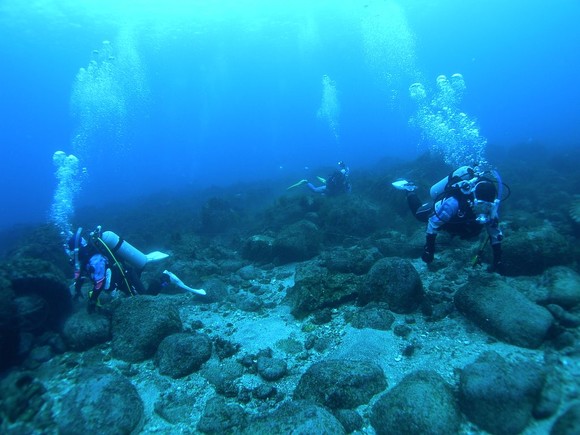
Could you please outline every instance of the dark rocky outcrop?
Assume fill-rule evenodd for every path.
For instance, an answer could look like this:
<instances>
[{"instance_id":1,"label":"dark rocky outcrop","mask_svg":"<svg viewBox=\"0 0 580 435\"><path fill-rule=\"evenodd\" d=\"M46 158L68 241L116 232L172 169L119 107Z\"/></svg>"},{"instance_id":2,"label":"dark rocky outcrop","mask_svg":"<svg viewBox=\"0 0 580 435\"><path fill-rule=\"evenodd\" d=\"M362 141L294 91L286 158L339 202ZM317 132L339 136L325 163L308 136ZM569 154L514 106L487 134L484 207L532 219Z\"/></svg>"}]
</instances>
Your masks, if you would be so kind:
<instances>
[{"instance_id":1,"label":"dark rocky outcrop","mask_svg":"<svg viewBox=\"0 0 580 435\"><path fill-rule=\"evenodd\" d=\"M294 393L294 399L303 400L309 400L331 409L352 409L367 402L376 394L384 390L387 386L387 381L383 371L378 365L369 361L325 360L312 364L302 376Z\"/></svg>"},{"instance_id":2,"label":"dark rocky outcrop","mask_svg":"<svg viewBox=\"0 0 580 435\"><path fill-rule=\"evenodd\" d=\"M492 278L478 278L471 280L455 294L454 303L459 311L485 331L497 338L508 343L527 348L537 348L543 343L554 319L547 309L532 302L519 292L509 286L503 281Z\"/></svg>"},{"instance_id":3,"label":"dark rocky outcrop","mask_svg":"<svg viewBox=\"0 0 580 435\"><path fill-rule=\"evenodd\" d=\"M371 423L377 434L409 433L426 434L450 434L457 433L461 422L461 415L453 392L440 375L433 371L418 371L406 376L400 383L383 395L379 399L372 408Z\"/></svg>"},{"instance_id":4,"label":"dark rocky outcrop","mask_svg":"<svg viewBox=\"0 0 580 435\"><path fill-rule=\"evenodd\" d=\"M199 370L204 363L211 357L212 349L212 342L206 334L188 333L178 333L166 336L159 345L155 358L155 363L159 369L159 373L175 378L179 378L187 375Z\"/></svg>"},{"instance_id":5,"label":"dark rocky outcrop","mask_svg":"<svg viewBox=\"0 0 580 435\"><path fill-rule=\"evenodd\" d=\"M389 309L396 313L400 314L413 312L420 305L423 295L423 287L422 282L418 273L412 264L407 260L395 257L390 257L379 260L375 263L367 275L366 285L362 286L359 298L360 303L365 304L372 301L381 302L385 302L389 305Z\"/></svg>"},{"instance_id":6,"label":"dark rocky outcrop","mask_svg":"<svg viewBox=\"0 0 580 435\"><path fill-rule=\"evenodd\" d=\"M487 352L481 356L473 363L465 367L461 372L459 390L459 400L461 409L470 420L481 428L493 434L512 434L519 433L526 428L532 416L532 412L540 397L545 380L545 373L541 365L528 361L520 361L514 362L506 360L495 352Z\"/></svg>"},{"instance_id":7,"label":"dark rocky outcrop","mask_svg":"<svg viewBox=\"0 0 580 435\"><path fill-rule=\"evenodd\" d=\"M120 300L113 312L112 325L112 350L114 357L129 362L138 362L153 357L161 341L167 336L182 331L182 324L174 301L171 297L157 296L140 296Z\"/></svg>"}]
</instances>

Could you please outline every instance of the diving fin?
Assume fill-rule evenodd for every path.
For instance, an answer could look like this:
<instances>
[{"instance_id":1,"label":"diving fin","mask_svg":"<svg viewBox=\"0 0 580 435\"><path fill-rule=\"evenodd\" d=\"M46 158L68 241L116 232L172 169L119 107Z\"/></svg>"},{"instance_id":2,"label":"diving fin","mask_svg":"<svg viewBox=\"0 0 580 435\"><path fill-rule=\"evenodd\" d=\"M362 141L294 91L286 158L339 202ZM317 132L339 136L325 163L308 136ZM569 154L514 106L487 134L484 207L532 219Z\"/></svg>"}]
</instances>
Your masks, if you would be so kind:
<instances>
[{"instance_id":1,"label":"diving fin","mask_svg":"<svg viewBox=\"0 0 580 435\"><path fill-rule=\"evenodd\" d=\"M327 182L325 178L319 176L315 177L321 182L324 184L328 183Z\"/></svg>"},{"instance_id":2,"label":"diving fin","mask_svg":"<svg viewBox=\"0 0 580 435\"><path fill-rule=\"evenodd\" d=\"M155 251L146 255L148 264L150 262L159 261L169 257L169 255L161 252L159 251Z\"/></svg>"},{"instance_id":3,"label":"diving fin","mask_svg":"<svg viewBox=\"0 0 580 435\"><path fill-rule=\"evenodd\" d=\"M288 187L287 190L289 190L296 187L300 186L308 182L308 180L304 179L303 179L298 182Z\"/></svg>"},{"instance_id":4,"label":"diving fin","mask_svg":"<svg viewBox=\"0 0 580 435\"><path fill-rule=\"evenodd\" d=\"M184 290L190 292L204 296L206 293L204 289L195 289L190 287L183 283L181 279L171 272L167 270L164 270L163 274L166 274L169 278L171 283L172 283Z\"/></svg>"}]
</instances>

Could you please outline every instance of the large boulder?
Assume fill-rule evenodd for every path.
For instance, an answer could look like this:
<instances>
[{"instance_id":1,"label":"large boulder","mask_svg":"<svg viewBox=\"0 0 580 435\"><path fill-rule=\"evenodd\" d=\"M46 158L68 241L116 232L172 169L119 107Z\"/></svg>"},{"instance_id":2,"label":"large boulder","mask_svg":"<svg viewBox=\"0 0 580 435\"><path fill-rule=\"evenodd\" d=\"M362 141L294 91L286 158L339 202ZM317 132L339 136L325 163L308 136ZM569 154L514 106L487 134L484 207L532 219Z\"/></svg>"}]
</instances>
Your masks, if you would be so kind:
<instances>
[{"instance_id":1,"label":"large boulder","mask_svg":"<svg viewBox=\"0 0 580 435\"><path fill-rule=\"evenodd\" d=\"M143 417L144 405L136 389L128 379L116 372L103 366L82 370L75 380L74 385L62 398L62 407L56 418L59 428L59 433L64 434L96 433L103 434L128 434L133 432Z\"/></svg>"},{"instance_id":2,"label":"large boulder","mask_svg":"<svg viewBox=\"0 0 580 435\"><path fill-rule=\"evenodd\" d=\"M295 276L295 283L293 287L287 290L287 295L285 300L292 308L292 314L297 317L303 317L317 310L329 307L338 306L343 303L355 300L358 295L360 284L364 278L353 274L346 274L332 273L327 269L316 264L312 263L304 263L297 266Z\"/></svg>"},{"instance_id":3,"label":"large boulder","mask_svg":"<svg viewBox=\"0 0 580 435\"><path fill-rule=\"evenodd\" d=\"M543 226L536 228L519 231L512 234L502 243L503 253L503 261L505 265L505 274L509 276L532 275L538 275L542 273L549 267L569 264L574 257L572 248L566 238L555 229L552 225L544 224Z\"/></svg>"},{"instance_id":4,"label":"large boulder","mask_svg":"<svg viewBox=\"0 0 580 435\"><path fill-rule=\"evenodd\" d=\"M114 357L129 362L139 362L152 357L156 352L159 345L164 338L172 334L181 332L182 326L177 307L171 297L159 296L138 296L120 300L118 305L114 308L112 322L112 352Z\"/></svg>"},{"instance_id":5,"label":"large boulder","mask_svg":"<svg viewBox=\"0 0 580 435\"><path fill-rule=\"evenodd\" d=\"M362 286L359 296L359 302L365 304L372 301L379 302L386 302L389 306L390 310L400 314L411 313L418 307L422 300L423 296L423 286L419 274L412 264L407 260L395 257L388 257L380 260L375 263L367 275L366 285Z\"/></svg>"},{"instance_id":6,"label":"large boulder","mask_svg":"<svg viewBox=\"0 0 580 435\"><path fill-rule=\"evenodd\" d=\"M514 434L522 432L527 426L531 418L535 405L539 401L545 380L545 372L539 364L529 361L507 361L495 352L487 352L481 356L473 363L465 367L460 373L459 400L461 409L468 418L482 429L493 434Z\"/></svg>"},{"instance_id":7,"label":"large boulder","mask_svg":"<svg viewBox=\"0 0 580 435\"><path fill-rule=\"evenodd\" d=\"M89 314L83 310L70 316L65 322L62 332L62 336L65 342L72 350L79 351L84 351L94 346L105 342L111 340L111 325L110 318L101 314Z\"/></svg>"},{"instance_id":8,"label":"large boulder","mask_svg":"<svg viewBox=\"0 0 580 435\"><path fill-rule=\"evenodd\" d=\"M322 238L319 228L313 223L307 220L302 220L286 227L278 234L273 243L273 254L277 261L281 264L311 259L319 253Z\"/></svg>"},{"instance_id":9,"label":"large boulder","mask_svg":"<svg viewBox=\"0 0 580 435\"><path fill-rule=\"evenodd\" d=\"M324 203L319 213L326 237L332 240L340 240L347 236L360 236L365 237L377 230L381 226L379 208L377 205L355 194L329 198Z\"/></svg>"},{"instance_id":10,"label":"large boulder","mask_svg":"<svg viewBox=\"0 0 580 435\"><path fill-rule=\"evenodd\" d=\"M214 397L207 401L202 415L197 425L197 430L203 433L216 434L226 434L241 433L247 424L247 416L240 405L226 402L222 397Z\"/></svg>"},{"instance_id":11,"label":"large boulder","mask_svg":"<svg viewBox=\"0 0 580 435\"><path fill-rule=\"evenodd\" d=\"M407 376L392 389L382 395L372 408L371 423L378 435L398 433L447 434L457 433L461 422L461 415L452 390L446 383L440 375L432 371L418 371Z\"/></svg>"},{"instance_id":12,"label":"large boulder","mask_svg":"<svg viewBox=\"0 0 580 435\"><path fill-rule=\"evenodd\" d=\"M367 273L376 261L380 259L381 255L377 248L373 248L365 249L358 246L349 248L339 247L324 252L321 256L321 265L327 268L329 271L339 273L352 273L358 275L363 275Z\"/></svg>"},{"instance_id":13,"label":"large boulder","mask_svg":"<svg viewBox=\"0 0 580 435\"><path fill-rule=\"evenodd\" d=\"M519 292L511 287L503 280L499 280L494 277L473 278L455 294L454 303L458 310L482 329L493 336L508 343L527 348L537 348L543 343L553 322L553 317L547 309L532 302Z\"/></svg>"},{"instance_id":14,"label":"large boulder","mask_svg":"<svg viewBox=\"0 0 580 435\"><path fill-rule=\"evenodd\" d=\"M326 360L315 363L308 368L301 378L294 393L294 399L301 400L308 400L331 409L353 409L368 402L376 394L384 390L387 386L387 381L384 372L376 363L362 360L358 361L342 360Z\"/></svg>"},{"instance_id":15,"label":"large boulder","mask_svg":"<svg viewBox=\"0 0 580 435\"><path fill-rule=\"evenodd\" d=\"M306 401L288 401L274 411L264 416L260 416L252 419L246 428L241 432L245 435L268 434L327 434L340 435L346 433L340 422L329 412L323 408Z\"/></svg>"},{"instance_id":16,"label":"large boulder","mask_svg":"<svg viewBox=\"0 0 580 435\"><path fill-rule=\"evenodd\" d=\"M206 334L188 333L177 333L165 337L158 347L155 357L155 362L158 367L161 374L169 376L173 378L179 378L187 375L199 370L204 363L211 357L212 347L211 341Z\"/></svg>"},{"instance_id":17,"label":"large boulder","mask_svg":"<svg viewBox=\"0 0 580 435\"><path fill-rule=\"evenodd\" d=\"M567 267L562 266L558 266L547 269L542 275L541 280L541 287L545 289L545 293L538 303L543 304L556 304L566 309L574 308L580 304L580 274Z\"/></svg>"}]
</instances>

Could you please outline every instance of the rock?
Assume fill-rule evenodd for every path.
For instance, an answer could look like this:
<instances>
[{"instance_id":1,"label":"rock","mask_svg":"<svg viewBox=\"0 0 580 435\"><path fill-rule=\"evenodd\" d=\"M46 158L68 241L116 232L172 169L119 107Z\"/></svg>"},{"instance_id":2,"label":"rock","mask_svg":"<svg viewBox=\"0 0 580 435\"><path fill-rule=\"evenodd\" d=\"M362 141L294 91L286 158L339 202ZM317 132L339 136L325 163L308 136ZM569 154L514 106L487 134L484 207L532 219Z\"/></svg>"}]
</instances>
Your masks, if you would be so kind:
<instances>
[{"instance_id":1,"label":"rock","mask_svg":"<svg viewBox=\"0 0 580 435\"><path fill-rule=\"evenodd\" d=\"M236 404L228 404L222 397L215 397L208 400L201 418L197 425L197 430L204 433L216 434L229 433L239 433L247 426L247 417L242 407Z\"/></svg>"},{"instance_id":2,"label":"rock","mask_svg":"<svg viewBox=\"0 0 580 435\"><path fill-rule=\"evenodd\" d=\"M527 348L537 348L543 343L554 319L547 309L532 302L523 295L510 287L503 281L490 277L484 282L471 280L455 294L454 303L459 311L485 331L498 339L508 343Z\"/></svg>"},{"instance_id":3,"label":"rock","mask_svg":"<svg viewBox=\"0 0 580 435\"><path fill-rule=\"evenodd\" d=\"M81 433L118 434L122 433L128 434L134 431L143 417L144 405L135 387L123 376L112 370L105 367L93 367L83 370L75 381L75 387L69 390L62 399L62 407L55 417L59 428L59 433L75 435Z\"/></svg>"},{"instance_id":4,"label":"rock","mask_svg":"<svg viewBox=\"0 0 580 435\"><path fill-rule=\"evenodd\" d=\"M557 418L550 432L550 435L577 435L580 431L580 402L572 405L561 415Z\"/></svg>"},{"instance_id":5,"label":"rock","mask_svg":"<svg viewBox=\"0 0 580 435\"><path fill-rule=\"evenodd\" d=\"M380 260L375 263L367 275L366 286L362 286L359 298L360 304L365 304L372 301L388 303L390 310L396 313L403 314L412 312L420 305L423 295L423 286L418 273L414 267L409 261L395 257L389 257Z\"/></svg>"},{"instance_id":6,"label":"rock","mask_svg":"<svg viewBox=\"0 0 580 435\"><path fill-rule=\"evenodd\" d=\"M556 304L566 309L570 309L575 307L580 304L580 275L568 267L559 266L550 268L542 274L541 283L547 290L544 300L538 301L541 305L547 304Z\"/></svg>"},{"instance_id":7,"label":"rock","mask_svg":"<svg viewBox=\"0 0 580 435\"><path fill-rule=\"evenodd\" d=\"M558 371L554 366L551 369L547 371L543 388L540 396L534 407L532 414L537 419L544 419L549 418L556 414L562 401L563 389L563 381Z\"/></svg>"},{"instance_id":8,"label":"rock","mask_svg":"<svg viewBox=\"0 0 580 435\"><path fill-rule=\"evenodd\" d=\"M239 389L236 380L243 376L244 372L244 366L237 361L231 359L219 361L212 359L206 363L199 373L213 386L218 394L228 397L236 397L239 393Z\"/></svg>"},{"instance_id":9,"label":"rock","mask_svg":"<svg viewBox=\"0 0 580 435\"><path fill-rule=\"evenodd\" d=\"M196 401L196 394L187 390L179 389L177 390L171 390L162 392L154 405L154 411L165 420L172 424L176 424L181 422L185 422L189 420L193 412Z\"/></svg>"},{"instance_id":10,"label":"rock","mask_svg":"<svg viewBox=\"0 0 580 435\"><path fill-rule=\"evenodd\" d=\"M242 311L249 312L256 312L260 310L264 304L264 303L260 297L251 293L245 292L240 292L236 295L235 302L236 307Z\"/></svg>"},{"instance_id":11,"label":"rock","mask_svg":"<svg viewBox=\"0 0 580 435\"><path fill-rule=\"evenodd\" d=\"M263 235L254 235L247 239L243 246L241 253L242 257L251 261L262 263L272 262L274 258L273 252L274 238Z\"/></svg>"},{"instance_id":12,"label":"rock","mask_svg":"<svg viewBox=\"0 0 580 435\"><path fill-rule=\"evenodd\" d=\"M333 360L325 360L312 364L302 376L294 392L294 399L301 400L309 400L331 409L352 409L369 402L372 397L386 388L387 381L383 371L377 364L367 361Z\"/></svg>"},{"instance_id":13,"label":"rock","mask_svg":"<svg viewBox=\"0 0 580 435\"><path fill-rule=\"evenodd\" d=\"M259 357L257 361L257 369L258 373L264 380L269 381L276 381L280 379L286 375L287 371L287 364L284 360L276 358L264 357Z\"/></svg>"},{"instance_id":14,"label":"rock","mask_svg":"<svg viewBox=\"0 0 580 435\"><path fill-rule=\"evenodd\" d=\"M94 346L111 340L111 324L110 319L106 316L98 313L88 314L84 309L73 314L65 321L62 332L63 338L70 349L77 351L83 351L89 349Z\"/></svg>"},{"instance_id":15,"label":"rock","mask_svg":"<svg viewBox=\"0 0 580 435\"><path fill-rule=\"evenodd\" d=\"M158 367L161 374L169 376L173 378L180 378L199 370L203 364L211 357L212 347L211 341L207 335L195 333L177 333L165 337L158 347L155 357L155 363Z\"/></svg>"},{"instance_id":16,"label":"rock","mask_svg":"<svg viewBox=\"0 0 580 435\"><path fill-rule=\"evenodd\" d=\"M363 419L356 411L347 409L339 409L335 410L333 414L342 425L346 433L351 433L356 431L362 429L364 423Z\"/></svg>"},{"instance_id":17,"label":"rock","mask_svg":"<svg viewBox=\"0 0 580 435\"><path fill-rule=\"evenodd\" d=\"M303 220L286 227L281 231L275 239L273 245L273 253L279 264L284 264L292 262L308 260L316 256L319 252L322 239L319 229L313 222Z\"/></svg>"},{"instance_id":18,"label":"rock","mask_svg":"<svg viewBox=\"0 0 580 435\"><path fill-rule=\"evenodd\" d=\"M569 264L572 258L574 258L573 252L567 239L561 234L550 224L546 224L537 228L531 228L524 231L518 231L513 233L502 242L502 257L505 267L505 274L509 276L532 275L538 275L544 272L549 267L565 265Z\"/></svg>"},{"instance_id":19,"label":"rock","mask_svg":"<svg viewBox=\"0 0 580 435\"><path fill-rule=\"evenodd\" d=\"M358 294L360 284L364 278L351 274L344 274L330 273L327 269L312 263L305 263L297 265L295 277L295 283L293 287L287 290L287 295L284 301L292 307L292 314L296 317L301 318L317 310L323 309L327 307L335 307L347 302L355 300Z\"/></svg>"},{"instance_id":20,"label":"rock","mask_svg":"<svg viewBox=\"0 0 580 435\"><path fill-rule=\"evenodd\" d=\"M26 372L12 371L0 383L0 414L2 418L6 418L11 422L26 422L33 421L47 401L46 389L42 383L34 377L32 372Z\"/></svg>"},{"instance_id":21,"label":"rock","mask_svg":"<svg viewBox=\"0 0 580 435\"><path fill-rule=\"evenodd\" d=\"M338 247L321 253L321 265L332 272L343 273L352 273L356 275L363 275L367 273L375 262L382 257L377 248L363 249L355 245L354 247L348 248Z\"/></svg>"},{"instance_id":22,"label":"rock","mask_svg":"<svg viewBox=\"0 0 580 435\"><path fill-rule=\"evenodd\" d=\"M139 296L120 300L113 312L112 327L112 352L114 357L129 362L139 362L154 356L161 341L166 337L175 333L181 332L182 326L178 311L171 297L159 296Z\"/></svg>"},{"instance_id":23,"label":"rock","mask_svg":"<svg viewBox=\"0 0 580 435\"><path fill-rule=\"evenodd\" d=\"M291 401L283 403L279 408L265 416L257 417L251 420L247 427L241 433L245 435L268 434L327 434L340 435L345 434L344 428L341 424L331 413L324 409L309 402L299 401Z\"/></svg>"},{"instance_id":24,"label":"rock","mask_svg":"<svg viewBox=\"0 0 580 435\"><path fill-rule=\"evenodd\" d=\"M372 408L371 423L377 435L398 433L447 434L458 433L461 421L461 415L452 390L446 383L440 375L433 371L418 371L408 375L396 386L381 396Z\"/></svg>"},{"instance_id":25,"label":"rock","mask_svg":"<svg viewBox=\"0 0 580 435\"><path fill-rule=\"evenodd\" d=\"M379 208L372 202L357 195L343 195L343 196L332 198L326 198L319 212L322 225L327 238L334 240L341 240L346 236L357 236L366 237L370 234L379 229L382 224L379 218Z\"/></svg>"},{"instance_id":26,"label":"rock","mask_svg":"<svg viewBox=\"0 0 580 435\"><path fill-rule=\"evenodd\" d=\"M244 280L249 281L257 279L261 277L261 270L256 267L252 265L247 265L245 266L240 268L237 272L238 275Z\"/></svg>"},{"instance_id":27,"label":"rock","mask_svg":"<svg viewBox=\"0 0 580 435\"><path fill-rule=\"evenodd\" d=\"M468 418L482 429L493 434L512 434L519 433L526 428L532 416L532 412L539 399L545 380L545 372L538 364L528 361L508 362L495 352L486 352L473 363L467 366L461 371L459 389L459 400L461 409Z\"/></svg>"},{"instance_id":28,"label":"rock","mask_svg":"<svg viewBox=\"0 0 580 435\"><path fill-rule=\"evenodd\" d=\"M72 299L63 273L52 264L43 260L27 258L22 258L3 264L0 270L0 274L10 281L10 287L14 292L15 298L20 299L20 303L15 305L18 322L21 331L33 332L48 329L59 330L65 320L72 311ZM19 311L18 306L25 309Z\"/></svg>"},{"instance_id":29,"label":"rock","mask_svg":"<svg viewBox=\"0 0 580 435\"><path fill-rule=\"evenodd\" d=\"M395 320L394 316L388 309L388 305L384 304L370 304L359 309L355 312L350 320L350 322L353 327L358 329L369 328L386 331L390 329Z\"/></svg>"}]
</instances>

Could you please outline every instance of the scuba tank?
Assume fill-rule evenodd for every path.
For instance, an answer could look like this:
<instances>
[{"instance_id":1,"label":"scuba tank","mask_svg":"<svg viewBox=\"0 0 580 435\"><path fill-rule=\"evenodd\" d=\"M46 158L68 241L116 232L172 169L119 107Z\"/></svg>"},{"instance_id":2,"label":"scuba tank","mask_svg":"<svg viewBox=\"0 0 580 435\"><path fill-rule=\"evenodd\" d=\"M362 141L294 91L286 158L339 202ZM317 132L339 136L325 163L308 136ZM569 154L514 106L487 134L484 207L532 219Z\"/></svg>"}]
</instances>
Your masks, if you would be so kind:
<instances>
[{"instance_id":1,"label":"scuba tank","mask_svg":"<svg viewBox=\"0 0 580 435\"><path fill-rule=\"evenodd\" d=\"M433 185L430 190L430 195L433 201L437 201L446 190L449 187L454 184L462 182L468 182L475 176L475 172L473 168L469 166L462 166L456 170Z\"/></svg>"},{"instance_id":2,"label":"scuba tank","mask_svg":"<svg viewBox=\"0 0 580 435\"><path fill-rule=\"evenodd\" d=\"M138 270L143 269L148 262L162 260L168 257L169 255L158 251L154 251L148 254L143 253L125 240L112 231L106 231L101 234L100 225L95 231L93 237L95 237L99 240L109 249L111 254L117 256L128 263L131 266Z\"/></svg>"},{"instance_id":3,"label":"scuba tank","mask_svg":"<svg viewBox=\"0 0 580 435\"><path fill-rule=\"evenodd\" d=\"M101 234L101 239L105 245L109 248L114 255L116 255L133 267L139 270L143 269L148 261L148 257L132 245L120 237L115 233L111 231L106 231Z\"/></svg>"}]
</instances>

